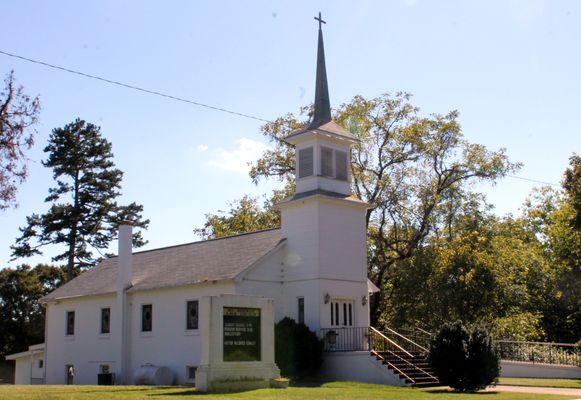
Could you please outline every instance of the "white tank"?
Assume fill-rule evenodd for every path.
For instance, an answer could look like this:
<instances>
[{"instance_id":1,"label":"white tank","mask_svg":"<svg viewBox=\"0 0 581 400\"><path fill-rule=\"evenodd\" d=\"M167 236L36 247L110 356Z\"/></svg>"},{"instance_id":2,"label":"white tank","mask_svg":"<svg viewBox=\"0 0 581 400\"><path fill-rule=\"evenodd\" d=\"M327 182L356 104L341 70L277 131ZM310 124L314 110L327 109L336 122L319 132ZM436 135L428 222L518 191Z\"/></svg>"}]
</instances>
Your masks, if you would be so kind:
<instances>
[{"instance_id":1,"label":"white tank","mask_svg":"<svg viewBox=\"0 0 581 400\"><path fill-rule=\"evenodd\" d=\"M134 374L133 379L135 385L171 386L173 382L173 375L171 371L168 367L158 366L150 364L145 364L135 370Z\"/></svg>"}]
</instances>

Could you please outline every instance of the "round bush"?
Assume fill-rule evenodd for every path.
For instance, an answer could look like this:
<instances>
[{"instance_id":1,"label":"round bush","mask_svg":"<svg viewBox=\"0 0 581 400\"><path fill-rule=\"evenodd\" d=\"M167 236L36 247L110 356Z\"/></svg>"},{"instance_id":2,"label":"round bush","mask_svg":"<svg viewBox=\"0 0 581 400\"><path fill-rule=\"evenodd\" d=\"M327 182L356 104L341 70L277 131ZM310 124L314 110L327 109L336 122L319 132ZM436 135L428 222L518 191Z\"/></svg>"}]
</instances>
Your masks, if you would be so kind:
<instances>
[{"instance_id":1,"label":"round bush","mask_svg":"<svg viewBox=\"0 0 581 400\"><path fill-rule=\"evenodd\" d=\"M430 347L430 353L428 359L431 367L441 382L459 391L475 391L483 389L487 386L495 383L500 373L500 360L495 350L490 336L486 330L478 328L474 329L469 333L459 320L458 322L445 324L433 338Z\"/></svg>"},{"instance_id":2,"label":"round bush","mask_svg":"<svg viewBox=\"0 0 581 400\"><path fill-rule=\"evenodd\" d=\"M279 321L275 326L275 362L281 371L281 375L293 378L303 378L315 375L322 362L323 352L323 341L305 325L296 323L293 319L287 317Z\"/></svg>"}]
</instances>

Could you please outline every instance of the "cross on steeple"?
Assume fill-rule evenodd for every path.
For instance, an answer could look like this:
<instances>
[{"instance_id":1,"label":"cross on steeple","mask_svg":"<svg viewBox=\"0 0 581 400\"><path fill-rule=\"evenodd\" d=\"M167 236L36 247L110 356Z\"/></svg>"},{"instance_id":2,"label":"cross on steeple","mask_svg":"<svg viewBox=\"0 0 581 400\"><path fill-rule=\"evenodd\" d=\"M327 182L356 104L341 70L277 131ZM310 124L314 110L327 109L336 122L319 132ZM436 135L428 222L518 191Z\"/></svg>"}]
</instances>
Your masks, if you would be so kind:
<instances>
[{"instance_id":1,"label":"cross on steeple","mask_svg":"<svg viewBox=\"0 0 581 400\"><path fill-rule=\"evenodd\" d=\"M332 120L331 119L330 103L328 89L326 72L323 39L322 24L327 22L322 19L320 11L318 17L313 18L319 22L317 61L314 110L313 119L309 125L308 129L314 129Z\"/></svg>"},{"instance_id":2,"label":"cross on steeple","mask_svg":"<svg viewBox=\"0 0 581 400\"><path fill-rule=\"evenodd\" d=\"M320 11L319 14L318 18L316 17L313 18L319 22L319 28L321 31L322 27L322 24L326 24L326 21L322 20L321 13Z\"/></svg>"}]
</instances>

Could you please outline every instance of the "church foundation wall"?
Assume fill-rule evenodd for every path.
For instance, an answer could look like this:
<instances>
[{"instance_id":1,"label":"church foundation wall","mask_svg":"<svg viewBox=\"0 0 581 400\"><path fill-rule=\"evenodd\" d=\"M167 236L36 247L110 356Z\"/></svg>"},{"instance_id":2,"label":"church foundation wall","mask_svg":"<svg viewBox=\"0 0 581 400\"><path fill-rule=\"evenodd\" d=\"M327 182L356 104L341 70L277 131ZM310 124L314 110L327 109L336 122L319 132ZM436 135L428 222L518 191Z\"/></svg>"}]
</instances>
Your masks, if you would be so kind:
<instances>
[{"instance_id":1,"label":"church foundation wall","mask_svg":"<svg viewBox=\"0 0 581 400\"><path fill-rule=\"evenodd\" d=\"M320 380L347 381L352 381L373 383L396 386L405 386L405 383L384 365L379 361L372 357L369 352L361 351L355 352L347 352L325 353L323 362L319 374Z\"/></svg>"}]
</instances>

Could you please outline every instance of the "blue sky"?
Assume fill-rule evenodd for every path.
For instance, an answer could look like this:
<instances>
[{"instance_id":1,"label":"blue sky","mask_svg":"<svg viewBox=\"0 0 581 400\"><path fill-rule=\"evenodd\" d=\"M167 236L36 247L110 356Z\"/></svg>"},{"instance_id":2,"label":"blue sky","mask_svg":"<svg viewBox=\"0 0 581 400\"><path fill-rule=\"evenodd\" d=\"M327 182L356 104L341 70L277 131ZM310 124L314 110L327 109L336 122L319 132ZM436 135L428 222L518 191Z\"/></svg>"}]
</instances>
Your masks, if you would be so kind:
<instances>
[{"instance_id":1,"label":"blue sky","mask_svg":"<svg viewBox=\"0 0 581 400\"><path fill-rule=\"evenodd\" d=\"M572 152L580 153L581 67L581 2L540 0L456 1L212 1L48 1L4 0L2 7L2 51L270 120L312 102L314 91L317 23L312 19L320 10L323 14L326 57L332 107L347 101L357 94L370 97L386 92L409 91L423 113L444 113L457 108L466 139L496 149L505 147L511 159L525 164L517 176L559 184ZM258 195L272 189L273 183L254 186L248 177L246 163L256 158L268 145L260 134L260 122L114 86L0 55L0 74L3 78L11 69L29 94L41 96L42 108L35 147L30 153L30 177L18 192L19 208L0 213L0 266L14 266L23 261L9 262L10 247L29 214L47 210L43 201L53 178L40 164L50 129L61 127L78 117L101 126L103 135L112 142L117 166L124 171L122 202L141 202L152 225L145 235L153 248L196 240L191 229L202 225L204 214L226 208L227 202L249 194ZM508 177L493 187L479 186L499 214L516 213L535 183ZM50 251L27 262L49 261Z\"/></svg>"}]
</instances>

